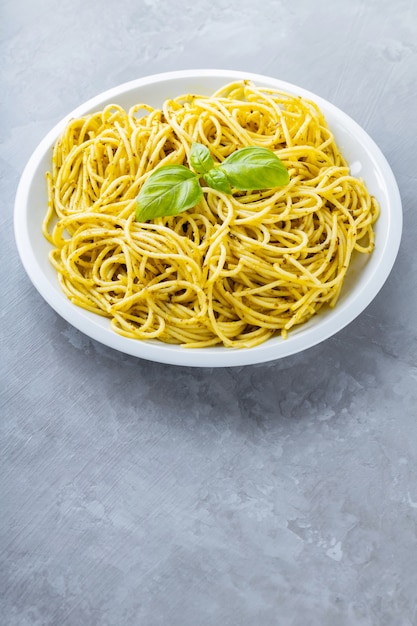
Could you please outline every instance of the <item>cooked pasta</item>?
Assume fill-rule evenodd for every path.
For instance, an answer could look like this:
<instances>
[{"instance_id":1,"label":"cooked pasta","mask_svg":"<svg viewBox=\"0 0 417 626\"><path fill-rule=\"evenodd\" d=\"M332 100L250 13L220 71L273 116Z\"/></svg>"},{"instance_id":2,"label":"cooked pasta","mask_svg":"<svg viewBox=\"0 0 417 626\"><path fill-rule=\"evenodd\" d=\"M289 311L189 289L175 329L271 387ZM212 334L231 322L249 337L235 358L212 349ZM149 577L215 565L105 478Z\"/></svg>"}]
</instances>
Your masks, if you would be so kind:
<instances>
[{"instance_id":1,"label":"cooked pasta","mask_svg":"<svg viewBox=\"0 0 417 626\"><path fill-rule=\"evenodd\" d=\"M49 204L42 231L53 246L50 257L65 295L76 305L110 319L113 330L122 335L139 340L154 339L190 348L220 345L233 348L252 347L280 334L284 339L292 328L306 322L324 306L336 306L353 254L370 253L374 247L374 225L380 208L362 180L352 176L320 109L311 101L246 81L228 84L211 96L187 94L164 102L161 110L139 103L127 111L113 103L98 112L70 121L53 148L52 169L47 174ZM192 141L207 146L217 164L239 148L252 145L270 148L285 164L291 177L288 186L258 191L235 191L232 196L203 186L203 199L193 209L171 216L140 223L135 220L136 197L147 178L159 166L169 164L188 164Z\"/></svg>"}]
</instances>

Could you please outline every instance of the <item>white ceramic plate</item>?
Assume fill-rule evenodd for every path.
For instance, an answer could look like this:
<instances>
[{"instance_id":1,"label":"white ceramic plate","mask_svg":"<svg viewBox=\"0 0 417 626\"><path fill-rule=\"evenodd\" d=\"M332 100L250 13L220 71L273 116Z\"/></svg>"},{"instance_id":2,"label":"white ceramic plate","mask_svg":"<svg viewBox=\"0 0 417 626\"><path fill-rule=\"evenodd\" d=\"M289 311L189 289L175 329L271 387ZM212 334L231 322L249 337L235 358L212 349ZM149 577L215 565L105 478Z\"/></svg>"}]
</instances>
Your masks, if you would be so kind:
<instances>
[{"instance_id":1,"label":"white ceramic plate","mask_svg":"<svg viewBox=\"0 0 417 626\"><path fill-rule=\"evenodd\" d=\"M387 279L396 258L401 238L402 222L401 200L395 179L388 163L378 147L362 128L343 112L317 95L291 84L266 76L230 70L190 70L160 74L138 79L109 90L87 101L69 114L49 132L33 153L22 175L17 192L15 206L15 236L19 253L26 271L36 288L50 306L68 322L91 338L122 352L153 361L185 366L216 367L247 365L275 360L304 350L334 335L358 316L374 298ZM45 173L50 167L52 145L70 119L99 109L112 102L127 108L140 100L158 108L166 98L191 92L209 95L229 81L248 79L259 85L273 87L314 100L324 113L342 152L350 164L352 173L364 179L370 192L376 196L381 206L381 214L376 226L376 248L371 256L359 255L351 267L336 309L322 311L304 325L292 331L286 341L279 338L272 339L257 347L246 349L234 349L218 347L190 350L156 341L140 341L122 337L111 330L109 321L74 305L61 292L55 271L48 261L49 244L42 235L41 226L47 202Z\"/></svg>"}]
</instances>

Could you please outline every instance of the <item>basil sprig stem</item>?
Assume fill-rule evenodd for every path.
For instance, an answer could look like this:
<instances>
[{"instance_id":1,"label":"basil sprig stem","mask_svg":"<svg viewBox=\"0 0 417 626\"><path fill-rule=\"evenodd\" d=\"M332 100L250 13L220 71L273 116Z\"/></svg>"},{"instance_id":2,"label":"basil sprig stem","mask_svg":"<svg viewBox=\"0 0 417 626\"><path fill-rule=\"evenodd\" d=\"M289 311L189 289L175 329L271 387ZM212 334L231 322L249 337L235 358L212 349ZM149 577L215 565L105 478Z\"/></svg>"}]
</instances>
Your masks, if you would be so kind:
<instances>
[{"instance_id":1,"label":"basil sprig stem","mask_svg":"<svg viewBox=\"0 0 417 626\"><path fill-rule=\"evenodd\" d=\"M201 200L203 193L200 183L201 177L206 185L216 190L231 195L233 190L254 190L269 189L286 185L289 181L289 174L284 164L271 149L255 146L248 146L237 150L230 155L220 164L216 166L208 148L200 143L194 142L191 147L189 161L194 171L182 165L168 165L159 167L151 174L142 187L137 198L136 213L136 220L142 222L158 217L176 215L196 205Z\"/></svg>"}]
</instances>

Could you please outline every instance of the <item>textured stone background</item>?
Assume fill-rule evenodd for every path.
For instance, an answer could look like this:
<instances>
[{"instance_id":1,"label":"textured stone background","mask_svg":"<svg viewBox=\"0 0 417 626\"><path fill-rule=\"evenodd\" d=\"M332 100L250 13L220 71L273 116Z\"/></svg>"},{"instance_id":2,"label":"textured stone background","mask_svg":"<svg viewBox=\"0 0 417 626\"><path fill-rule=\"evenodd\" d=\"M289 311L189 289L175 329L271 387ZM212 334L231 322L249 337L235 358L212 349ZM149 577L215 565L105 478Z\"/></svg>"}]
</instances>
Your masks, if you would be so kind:
<instances>
[{"instance_id":1,"label":"textured stone background","mask_svg":"<svg viewBox=\"0 0 417 626\"><path fill-rule=\"evenodd\" d=\"M416 151L417 3L413 0L253 1L149 0L98 1L2 0L0 7L0 169L1 304L0 619L1 626L409 626L417 625L417 282ZM35 291L21 266L14 243L12 226L14 194L24 165L40 139L64 115L91 96L127 80L162 71L201 67L229 68L269 74L310 89L345 110L370 133L386 155L398 180L404 207L404 235L397 262L381 293L358 319L332 339L301 354L265 365L208 370L155 364L131 358L91 341L56 315Z\"/></svg>"}]
</instances>

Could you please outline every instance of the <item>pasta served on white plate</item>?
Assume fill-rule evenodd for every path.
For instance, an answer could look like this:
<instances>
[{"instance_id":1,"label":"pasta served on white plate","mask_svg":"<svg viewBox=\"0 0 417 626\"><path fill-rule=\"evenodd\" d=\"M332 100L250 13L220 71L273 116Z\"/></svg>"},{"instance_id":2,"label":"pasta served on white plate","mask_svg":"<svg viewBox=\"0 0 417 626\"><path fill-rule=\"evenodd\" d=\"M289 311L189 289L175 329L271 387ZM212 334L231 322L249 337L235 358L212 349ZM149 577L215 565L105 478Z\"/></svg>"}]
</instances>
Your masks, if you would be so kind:
<instances>
[{"instance_id":1,"label":"pasta served on white plate","mask_svg":"<svg viewBox=\"0 0 417 626\"><path fill-rule=\"evenodd\" d=\"M164 102L159 110L140 103L127 110L115 105L71 121L54 145L51 171L47 173L49 202L42 230L53 247L50 256L65 294L76 305L110 318L113 331L138 340L155 339L189 348L221 345L234 348L253 347L278 334L285 338L290 330L308 320L324 306L335 307L353 254L370 254L374 247L374 227L380 207L361 179L352 176L321 111L312 101L271 88L259 87L248 81L232 82L210 96L187 94ZM284 164L290 177L287 185L268 189L234 190L230 195L201 183L203 194L197 205L180 213L140 222L135 218L138 193L155 170L167 164L190 165L190 151L194 141L205 146L218 166L237 150L247 146L269 148Z\"/></svg>"}]
</instances>

